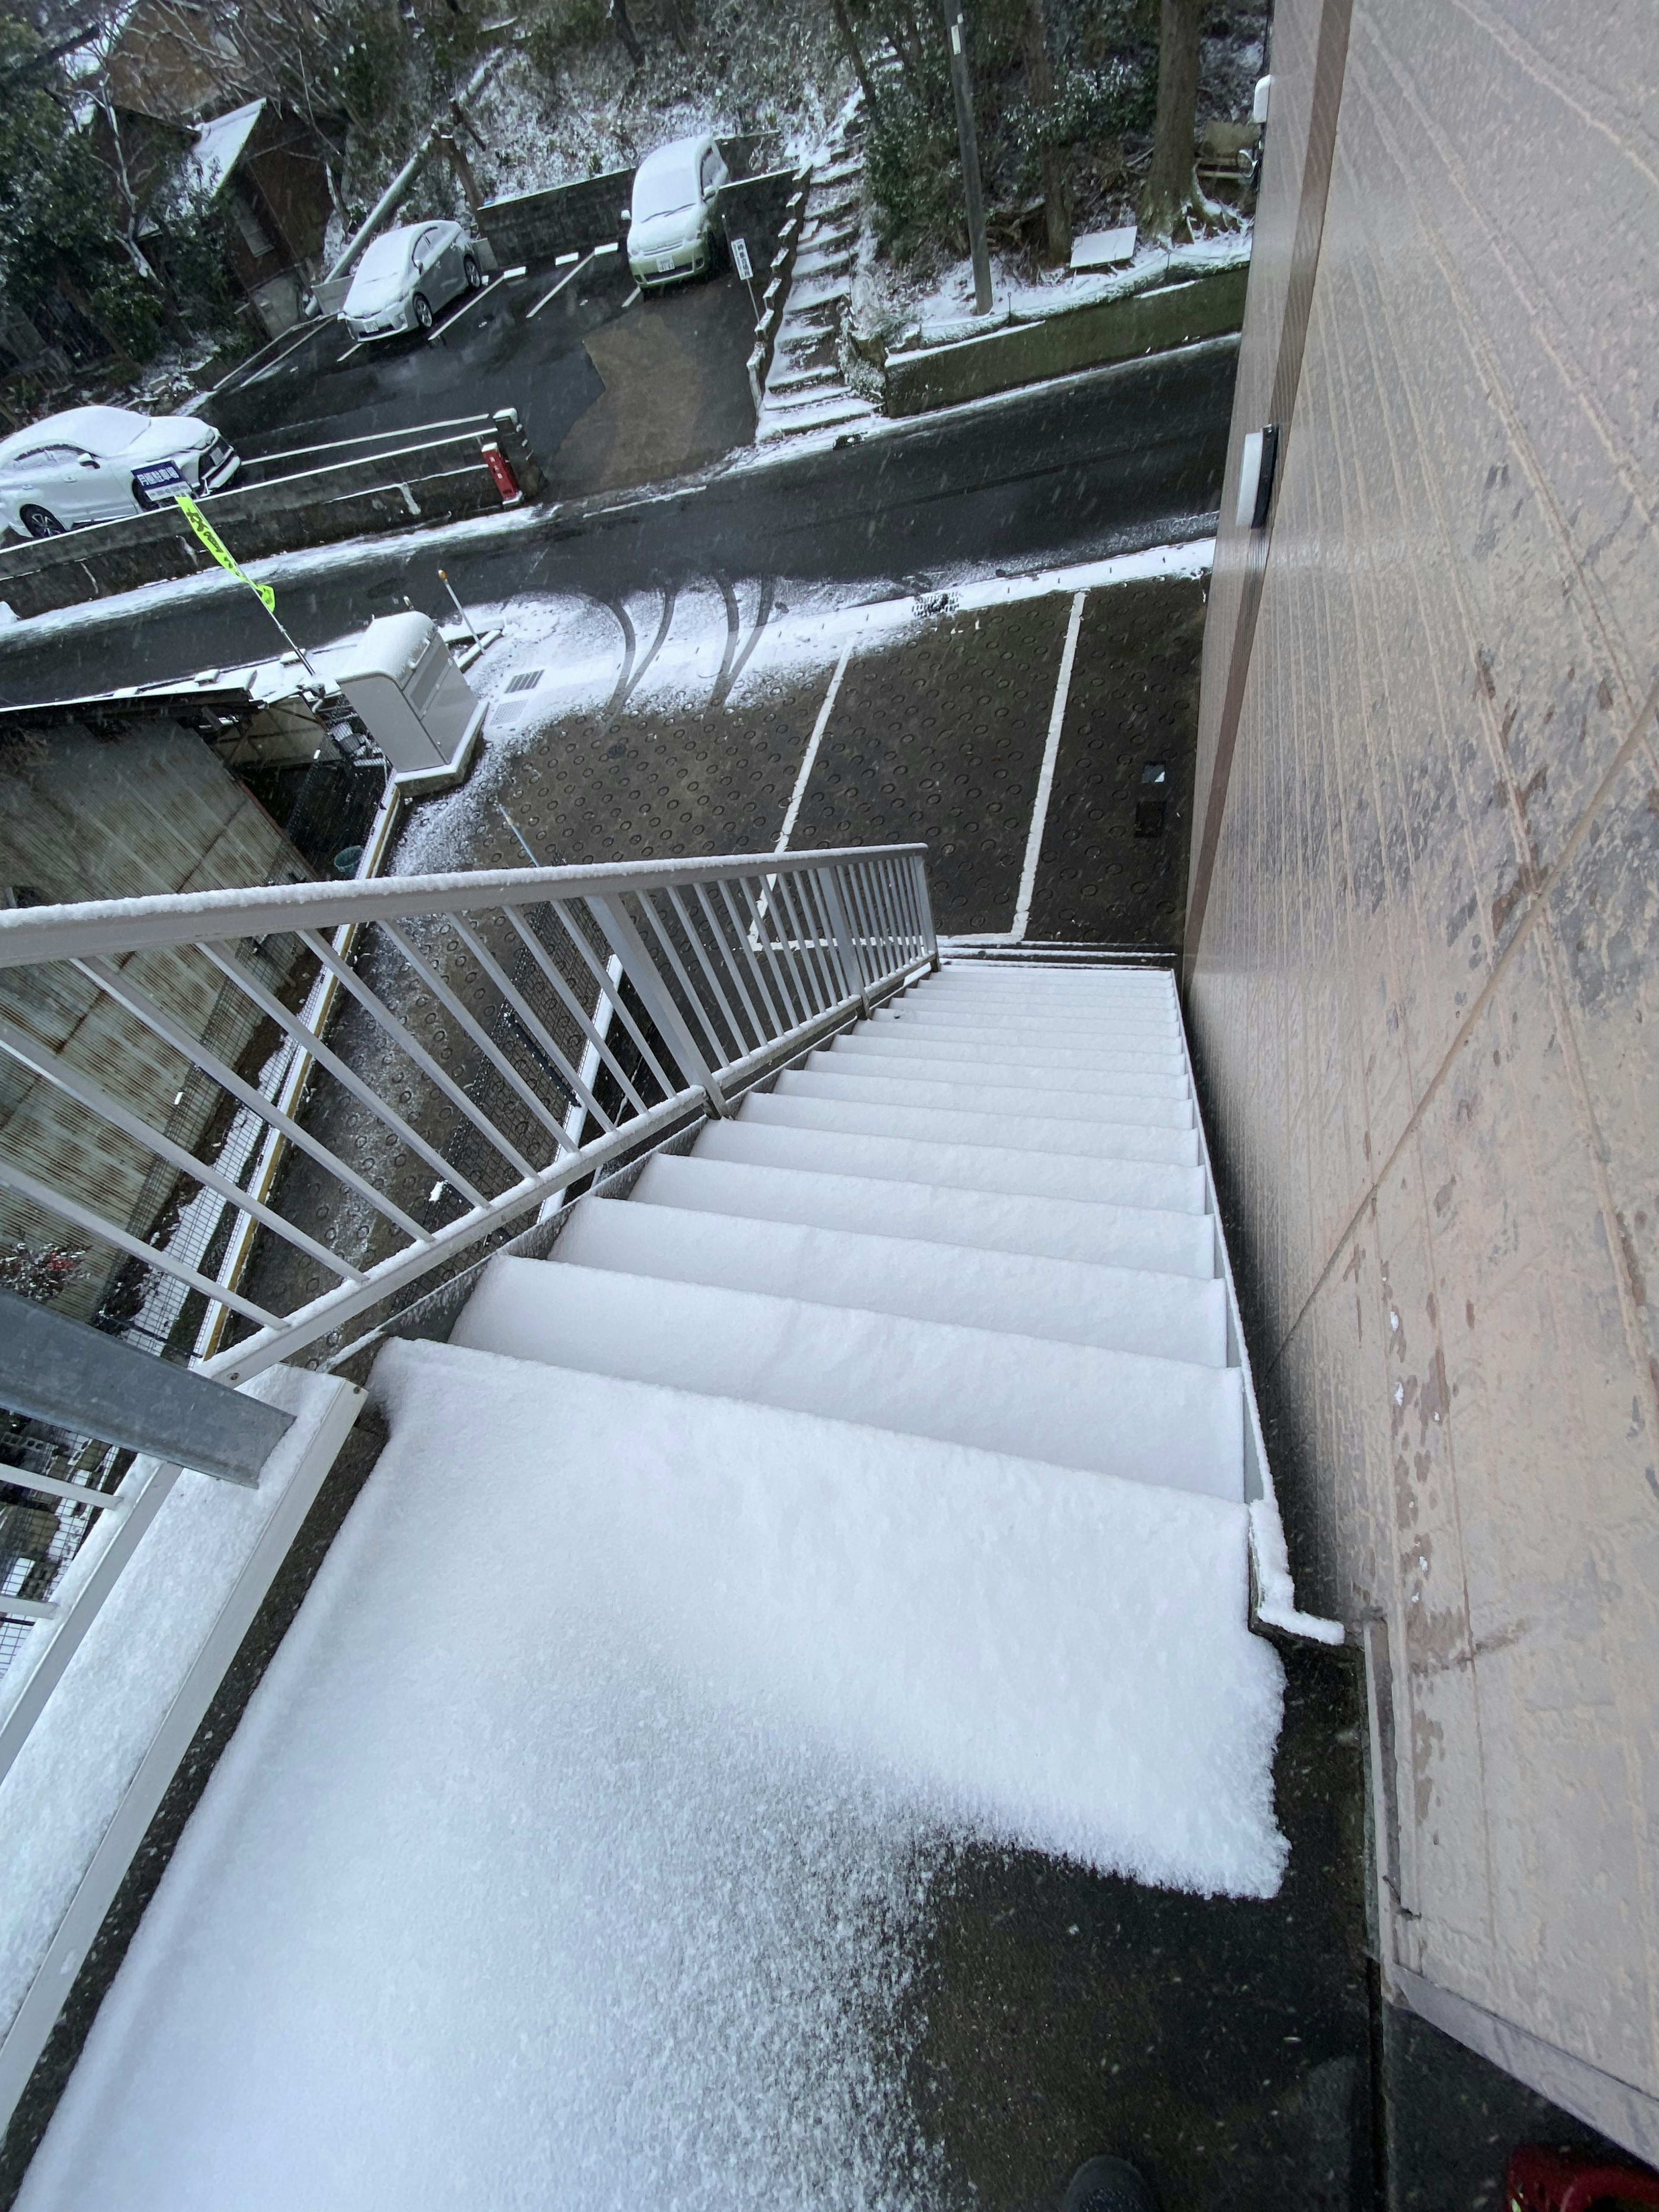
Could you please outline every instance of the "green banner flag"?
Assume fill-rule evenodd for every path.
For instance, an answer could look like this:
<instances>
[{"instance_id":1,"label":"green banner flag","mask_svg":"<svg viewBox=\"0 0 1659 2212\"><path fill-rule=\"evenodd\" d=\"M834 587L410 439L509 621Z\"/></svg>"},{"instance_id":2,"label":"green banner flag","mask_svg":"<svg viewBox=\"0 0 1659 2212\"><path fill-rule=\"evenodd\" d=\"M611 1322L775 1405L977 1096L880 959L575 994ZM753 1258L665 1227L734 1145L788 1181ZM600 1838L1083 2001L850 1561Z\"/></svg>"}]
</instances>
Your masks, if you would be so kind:
<instances>
[{"instance_id":1,"label":"green banner flag","mask_svg":"<svg viewBox=\"0 0 1659 2212\"><path fill-rule=\"evenodd\" d=\"M183 491L174 493L175 501L196 536L215 560L224 568L254 592L268 612L274 613L275 592L271 586L253 582L237 562L194 500Z\"/></svg>"}]
</instances>

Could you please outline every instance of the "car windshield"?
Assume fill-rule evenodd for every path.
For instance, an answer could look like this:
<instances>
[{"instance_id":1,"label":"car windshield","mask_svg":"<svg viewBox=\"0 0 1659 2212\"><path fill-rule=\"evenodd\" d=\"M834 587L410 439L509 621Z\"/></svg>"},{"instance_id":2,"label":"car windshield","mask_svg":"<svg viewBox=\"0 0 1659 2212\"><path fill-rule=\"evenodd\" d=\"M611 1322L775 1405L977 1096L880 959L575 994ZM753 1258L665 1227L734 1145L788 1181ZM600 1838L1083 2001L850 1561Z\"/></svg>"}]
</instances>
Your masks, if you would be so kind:
<instances>
[{"instance_id":1,"label":"car windshield","mask_svg":"<svg viewBox=\"0 0 1659 2212\"><path fill-rule=\"evenodd\" d=\"M401 229L385 234L373 242L364 254L356 271L357 280L373 283L393 277L402 273L408 264L416 232L410 229Z\"/></svg>"},{"instance_id":2,"label":"car windshield","mask_svg":"<svg viewBox=\"0 0 1659 2212\"><path fill-rule=\"evenodd\" d=\"M631 212L635 222L644 222L694 205L698 198L696 149L676 146L648 157L636 173Z\"/></svg>"}]
</instances>

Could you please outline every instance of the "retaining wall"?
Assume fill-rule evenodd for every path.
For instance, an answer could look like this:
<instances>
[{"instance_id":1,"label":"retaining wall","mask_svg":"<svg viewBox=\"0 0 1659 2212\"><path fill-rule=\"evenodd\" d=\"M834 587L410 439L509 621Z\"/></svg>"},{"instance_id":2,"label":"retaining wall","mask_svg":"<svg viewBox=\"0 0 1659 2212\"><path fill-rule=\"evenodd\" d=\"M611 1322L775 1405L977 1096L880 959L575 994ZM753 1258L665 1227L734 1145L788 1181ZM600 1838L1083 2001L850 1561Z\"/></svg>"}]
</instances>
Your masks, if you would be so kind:
<instances>
[{"instance_id":1,"label":"retaining wall","mask_svg":"<svg viewBox=\"0 0 1659 2212\"><path fill-rule=\"evenodd\" d=\"M1197 340L1238 331L1243 324L1249 264L1239 263L1172 284L1075 308L945 345L890 356L886 366L886 412L896 416L913 415L1080 370L1172 349Z\"/></svg>"},{"instance_id":2,"label":"retaining wall","mask_svg":"<svg viewBox=\"0 0 1659 2212\"><path fill-rule=\"evenodd\" d=\"M480 205L477 217L479 231L505 265L549 260L565 252L585 251L608 240L624 241L626 228L620 216L630 202L635 167L627 167L539 191L498 198ZM741 176L759 141L750 135L718 140L723 158L739 185L745 187L763 180Z\"/></svg>"},{"instance_id":3,"label":"retaining wall","mask_svg":"<svg viewBox=\"0 0 1659 2212\"><path fill-rule=\"evenodd\" d=\"M244 562L422 522L445 522L500 510L502 497L481 455L483 437L499 438L527 497L538 497L546 486L538 463L512 425L498 431L462 433L390 455L353 461L261 485L227 490L204 501L204 509L235 556ZM0 599L21 618L131 589L152 581L186 577L216 565L176 510L171 507L0 550Z\"/></svg>"}]
</instances>

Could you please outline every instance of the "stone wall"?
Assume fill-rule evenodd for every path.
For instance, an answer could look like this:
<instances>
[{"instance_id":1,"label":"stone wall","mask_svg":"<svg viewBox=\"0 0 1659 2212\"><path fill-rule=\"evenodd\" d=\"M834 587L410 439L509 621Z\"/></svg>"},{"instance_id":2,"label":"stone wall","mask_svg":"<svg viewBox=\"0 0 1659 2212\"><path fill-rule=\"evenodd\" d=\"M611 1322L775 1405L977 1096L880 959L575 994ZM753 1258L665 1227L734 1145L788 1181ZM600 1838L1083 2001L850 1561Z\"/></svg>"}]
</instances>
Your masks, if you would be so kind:
<instances>
[{"instance_id":1,"label":"stone wall","mask_svg":"<svg viewBox=\"0 0 1659 2212\"><path fill-rule=\"evenodd\" d=\"M1382 1960L1389 1991L1652 2160L1659 2151L1659 546L1656 543L1659 86L1646 21L1505 0L1476 9L1403 0L1279 0L1265 168L1205 656L1187 992L1304 1603L1340 1614L1367 1644L1374 1699ZM1241 533L1231 515L1243 434L1275 420L1285 434L1268 531Z\"/></svg>"}]
</instances>

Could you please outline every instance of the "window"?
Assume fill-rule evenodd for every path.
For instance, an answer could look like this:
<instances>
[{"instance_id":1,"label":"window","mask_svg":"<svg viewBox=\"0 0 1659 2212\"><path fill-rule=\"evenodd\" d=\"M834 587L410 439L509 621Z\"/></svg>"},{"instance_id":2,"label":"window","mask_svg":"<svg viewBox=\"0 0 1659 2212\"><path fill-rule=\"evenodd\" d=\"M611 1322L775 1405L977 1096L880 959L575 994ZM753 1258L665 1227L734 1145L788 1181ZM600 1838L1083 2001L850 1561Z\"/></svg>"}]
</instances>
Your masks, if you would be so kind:
<instances>
[{"instance_id":1,"label":"window","mask_svg":"<svg viewBox=\"0 0 1659 2212\"><path fill-rule=\"evenodd\" d=\"M273 245L252 204L240 192L233 194L230 204L233 220L245 248L256 259L262 258L274 252Z\"/></svg>"}]
</instances>

